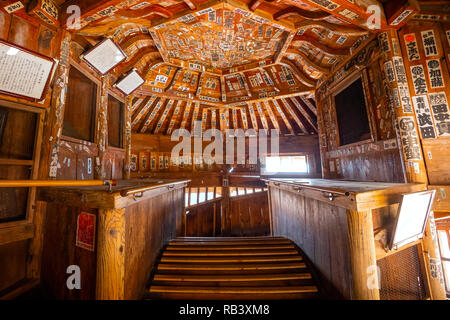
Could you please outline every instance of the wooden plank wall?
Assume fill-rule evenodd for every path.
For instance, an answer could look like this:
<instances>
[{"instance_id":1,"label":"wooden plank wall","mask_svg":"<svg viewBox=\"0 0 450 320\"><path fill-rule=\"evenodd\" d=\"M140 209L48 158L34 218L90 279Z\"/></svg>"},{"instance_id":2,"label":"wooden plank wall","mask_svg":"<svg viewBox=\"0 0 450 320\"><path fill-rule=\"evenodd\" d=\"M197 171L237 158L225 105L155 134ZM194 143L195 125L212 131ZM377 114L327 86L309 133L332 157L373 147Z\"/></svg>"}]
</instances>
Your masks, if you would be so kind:
<instances>
[{"instance_id":1,"label":"wooden plank wall","mask_svg":"<svg viewBox=\"0 0 450 320\"><path fill-rule=\"evenodd\" d=\"M181 167L173 164L171 157L172 148L180 142L176 141L171 141L171 136L140 134L132 134L132 157L136 158L135 170L131 171L131 177L150 176L161 176L168 177L172 175L177 176L181 174L192 172L199 173L217 172L224 168L228 165L214 164L210 166L204 164L199 165L197 164L185 165ZM310 135L306 136L281 136L279 139L279 153L303 153L311 156L311 174L320 176L321 172L320 161L320 154L317 135ZM255 173L259 174L259 165L254 165L244 164L246 165L235 164L234 172L242 171ZM169 157L170 168L160 168L158 162L160 156ZM151 165L151 158L155 158L156 162L156 167L152 170ZM192 141L191 152L191 159L195 158L193 142ZM246 159L248 159L248 139L246 142ZM210 142L203 142L203 150ZM143 157L145 157L145 169L143 169ZM225 145L224 147L224 162L225 160ZM270 146L267 150L270 151Z\"/></svg>"},{"instance_id":2,"label":"wooden plank wall","mask_svg":"<svg viewBox=\"0 0 450 320\"><path fill-rule=\"evenodd\" d=\"M125 209L125 290L124 299L142 299L154 265L163 247L174 237L183 235L183 213L184 189L176 189L137 203ZM48 203L46 217L43 256L42 283L50 297L60 299L96 299L97 250L91 251L75 246L76 240L77 217L80 212L86 212L96 215L98 224L98 209L67 206L60 203ZM81 272L81 290L68 290L66 284L67 277L66 268L71 265L79 265ZM21 268L12 268L15 273L21 273ZM12 259L9 263L14 267L17 259ZM16 251L15 256L20 255L20 251Z\"/></svg>"},{"instance_id":3,"label":"wooden plank wall","mask_svg":"<svg viewBox=\"0 0 450 320\"><path fill-rule=\"evenodd\" d=\"M30 259L29 252L33 250L33 240L36 231L32 223L35 221L34 198L34 191L30 189L28 198L22 197L24 203L15 203L17 210L15 214L20 215L21 208L25 208L23 220L0 223L0 296L11 287L18 288L19 283L24 283L27 278L34 277L31 265L35 260ZM12 147L7 150L1 150L2 158L28 159L32 165L9 166L4 163L0 166L0 179L27 179L32 178L32 171L36 172L34 178L38 178L39 152L35 154L36 159L31 159L23 151L36 150L36 137L42 135L43 117L34 124L30 119L33 113L18 111L11 111L9 122L13 127L11 131L6 131L2 141L15 141L11 144L7 143L3 144ZM0 10L0 39L5 40L53 58L59 58L61 35L59 30L37 23L33 23L17 16L9 15ZM39 113L50 105L51 92L49 92L42 104L29 102L8 96L0 95L0 104L7 105L6 101L18 103L26 111L34 110L39 118ZM22 192L20 188L16 190L12 192ZM33 166L35 170L29 171ZM32 230L26 232L26 228ZM39 150L41 145L39 140Z\"/></svg>"},{"instance_id":4,"label":"wooden plank wall","mask_svg":"<svg viewBox=\"0 0 450 320\"><path fill-rule=\"evenodd\" d=\"M255 194L232 197L230 198L229 213L229 227L228 231L230 236L262 236L270 234L270 226L268 202L267 192L260 192Z\"/></svg>"},{"instance_id":5,"label":"wooden plank wall","mask_svg":"<svg viewBox=\"0 0 450 320\"><path fill-rule=\"evenodd\" d=\"M183 223L184 205L184 189L177 189L171 192L167 192L148 201L144 201L126 208L125 213L126 246L125 251L125 299L141 299L144 293L155 263L163 248L169 241L177 236L182 236L184 229Z\"/></svg>"},{"instance_id":6,"label":"wooden plank wall","mask_svg":"<svg viewBox=\"0 0 450 320\"><path fill-rule=\"evenodd\" d=\"M391 182L404 182L403 169L395 130L393 125L394 115L389 105L383 82L382 67L379 62L380 56L380 46L376 38L367 44L362 50L340 67L327 79L320 84L316 92L318 112L319 137L322 159L322 168L324 178L366 181ZM334 94L352 83L359 76L361 76L365 93L372 138L371 140L349 145L341 146L339 142L339 131L334 103Z\"/></svg>"},{"instance_id":7,"label":"wooden plank wall","mask_svg":"<svg viewBox=\"0 0 450 320\"><path fill-rule=\"evenodd\" d=\"M284 236L292 240L301 248L320 274L321 288L329 298L351 298L350 258L349 253L347 229L346 210L323 202L301 196L288 191L270 187L269 193L271 208L273 236Z\"/></svg>"},{"instance_id":8,"label":"wooden plank wall","mask_svg":"<svg viewBox=\"0 0 450 320\"><path fill-rule=\"evenodd\" d=\"M257 193L233 197L227 197L197 205L186 210L190 212L186 215L186 236L234 236L238 237L249 236L264 236L270 234L270 226L268 202L267 192L259 192Z\"/></svg>"}]
</instances>

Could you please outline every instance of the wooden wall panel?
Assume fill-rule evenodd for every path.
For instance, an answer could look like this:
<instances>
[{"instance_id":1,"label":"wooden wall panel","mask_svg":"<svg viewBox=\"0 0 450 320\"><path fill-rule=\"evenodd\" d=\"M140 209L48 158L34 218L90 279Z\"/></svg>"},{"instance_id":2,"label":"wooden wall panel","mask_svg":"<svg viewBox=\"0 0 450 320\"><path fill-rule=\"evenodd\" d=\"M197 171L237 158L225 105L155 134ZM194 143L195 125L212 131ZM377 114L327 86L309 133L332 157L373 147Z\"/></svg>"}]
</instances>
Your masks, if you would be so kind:
<instances>
[{"instance_id":1,"label":"wooden wall panel","mask_svg":"<svg viewBox=\"0 0 450 320\"><path fill-rule=\"evenodd\" d=\"M51 297L62 299L95 299L96 267L97 256L96 251L90 251L76 246L77 215L81 212L87 212L97 215L96 209L72 207L61 204L48 203L47 208L44 235L43 248L41 281ZM68 275L66 271L69 265L79 265L81 272L81 290L69 290L66 285Z\"/></svg>"},{"instance_id":2,"label":"wooden wall panel","mask_svg":"<svg viewBox=\"0 0 450 320\"><path fill-rule=\"evenodd\" d=\"M188 212L186 215L186 231L185 236L207 237L211 237L215 236L217 231L220 233L220 223L217 229L217 223L214 227L214 221L220 221L220 216L221 200L212 202L208 202L186 210ZM216 215L216 220L214 219L214 215Z\"/></svg>"},{"instance_id":3,"label":"wooden wall panel","mask_svg":"<svg viewBox=\"0 0 450 320\"><path fill-rule=\"evenodd\" d=\"M449 149L450 137L436 139L424 140L422 146L423 146L425 161L427 166L427 170L429 182L430 185L446 185L450 184L450 147Z\"/></svg>"},{"instance_id":4,"label":"wooden wall panel","mask_svg":"<svg viewBox=\"0 0 450 320\"><path fill-rule=\"evenodd\" d=\"M351 180L366 181L389 182L403 182L404 180L401 159L398 150L385 150L368 154L345 157L335 159L335 161L340 161L340 167L341 173L337 176Z\"/></svg>"},{"instance_id":5,"label":"wooden wall panel","mask_svg":"<svg viewBox=\"0 0 450 320\"><path fill-rule=\"evenodd\" d=\"M268 204L267 192L252 194L253 195L239 196L230 198L230 207L231 229L230 236L259 236L268 235L270 231Z\"/></svg>"},{"instance_id":6,"label":"wooden wall panel","mask_svg":"<svg viewBox=\"0 0 450 320\"><path fill-rule=\"evenodd\" d=\"M270 223L267 192L260 192L252 194L233 197L229 198L227 197L214 201L201 204L188 208L189 213L186 217L186 236L234 236L238 237L253 236L264 236L270 234Z\"/></svg>"},{"instance_id":7,"label":"wooden wall panel","mask_svg":"<svg viewBox=\"0 0 450 320\"><path fill-rule=\"evenodd\" d=\"M183 189L178 189L172 192L169 192L151 199L150 201L142 201L135 205L126 208L125 214L126 236L127 241L125 251L125 299L141 299L145 292L146 286L155 263L163 247L172 239L178 235L182 235L181 225L179 222L180 217L184 214L183 206L184 200L184 193Z\"/></svg>"},{"instance_id":8,"label":"wooden wall panel","mask_svg":"<svg viewBox=\"0 0 450 320\"><path fill-rule=\"evenodd\" d=\"M38 46L37 39L31 35L39 35L39 26L31 23L21 18L16 16L12 16L11 20L10 29L8 40L9 41L26 48L30 50L36 51Z\"/></svg>"},{"instance_id":9,"label":"wooden wall panel","mask_svg":"<svg viewBox=\"0 0 450 320\"><path fill-rule=\"evenodd\" d=\"M270 199L272 215L273 236L284 236L292 240L301 248L320 274L321 287L329 297L338 298L350 298L351 288L349 251L347 239L346 209L332 206L322 202L301 196L291 192L270 187Z\"/></svg>"},{"instance_id":10,"label":"wooden wall panel","mask_svg":"<svg viewBox=\"0 0 450 320\"><path fill-rule=\"evenodd\" d=\"M13 285L26 277L26 261L28 249L28 239L23 241L15 242L0 246L0 264L1 268L0 277L0 292L5 289Z\"/></svg>"}]
</instances>

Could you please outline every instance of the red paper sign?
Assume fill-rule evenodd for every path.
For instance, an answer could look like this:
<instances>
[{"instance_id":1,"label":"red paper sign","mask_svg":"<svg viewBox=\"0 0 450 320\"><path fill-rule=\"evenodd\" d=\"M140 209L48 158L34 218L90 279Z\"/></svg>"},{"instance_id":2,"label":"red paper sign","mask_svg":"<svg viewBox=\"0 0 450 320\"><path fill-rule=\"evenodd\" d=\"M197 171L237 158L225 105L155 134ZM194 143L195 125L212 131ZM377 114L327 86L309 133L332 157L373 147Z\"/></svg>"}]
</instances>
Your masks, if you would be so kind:
<instances>
[{"instance_id":1,"label":"red paper sign","mask_svg":"<svg viewBox=\"0 0 450 320\"><path fill-rule=\"evenodd\" d=\"M94 251L95 245L95 234L96 216L92 214L84 212L81 212L78 216L77 221L76 244L76 246L86 249L90 251Z\"/></svg>"}]
</instances>

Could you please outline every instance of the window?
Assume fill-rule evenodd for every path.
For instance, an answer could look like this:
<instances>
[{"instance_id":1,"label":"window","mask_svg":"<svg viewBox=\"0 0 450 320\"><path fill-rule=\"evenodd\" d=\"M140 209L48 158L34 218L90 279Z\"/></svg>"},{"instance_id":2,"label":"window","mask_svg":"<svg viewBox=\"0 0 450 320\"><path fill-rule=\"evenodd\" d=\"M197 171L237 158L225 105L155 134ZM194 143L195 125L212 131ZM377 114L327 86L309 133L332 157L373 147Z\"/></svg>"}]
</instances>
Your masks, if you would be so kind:
<instances>
[{"instance_id":1,"label":"window","mask_svg":"<svg viewBox=\"0 0 450 320\"><path fill-rule=\"evenodd\" d=\"M268 190L265 188L260 188L242 187L230 187L230 197L234 197L239 196L252 194L266 191Z\"/></svg>"},{"instance_id":2,"label":"window","mask_svg":"<svg viewBox=\"0 0 450 320\"><path fill-rule=\"evenodd\" d=\"M76 68L72 66L69 72L69 76L66 105L64 114L63 135L81 140L93 142L94 140L94 135L97 95L97 85Z\"/></svg>"},{"instance_id":3,"label":"window","mask_svg":"<svg viewBox=\"0 0 450 320\"><path fill-rule=\"evenodd\" d=\"M265 166L262 166L261 170L263 175L270 175L282 173L299 174L304 174L309 172L307 158L305 155L298 155L294 156L269 156L265 158Z\"/></svg>"},{"instance_id":4,"label":"window","mask_svg":"<svg viewBox=\"0 0 450 320\"><path fill-rule=\"evenodd\" d=\"M339 133L340 145L346 145L370 139L371 135L365 99L362 81L359 78L335 96L335 104Z\"/></svg>"},{"instance_id":5,"label":"window","mask_svg":"<svg viewBox=\"0 0 450 320\"><path fill-rule=\"evenodd\" d=\"M188 207L199 205L207 201L214 200L222 197L222 187L203 187L197 188L193 187L186 190L185 197L185 206Z\"/></svg>"},{"instance_id":6,"label":"window","mask_svg":"<svg viewBox=\"0 0 450 320\"><path fill-rule=\"evenodd\" d=\"M443 273L445 282L445 286L447 294L448 295L450 295L450 231L448 230L438 230L438 237L441 256L442 265L443 269Z\"/></svg>"},{"instance_id":7,"label":"window","mask_svg":"<svg viewBox=\"0 0 450 320\"><path fill-rule=\"evenodd\" d=\"M120 101L110 95L108 97L108 140L109 146L119 148L123 148L123 128L124 108L124 104Z\"/></svg>"}]
</instances>

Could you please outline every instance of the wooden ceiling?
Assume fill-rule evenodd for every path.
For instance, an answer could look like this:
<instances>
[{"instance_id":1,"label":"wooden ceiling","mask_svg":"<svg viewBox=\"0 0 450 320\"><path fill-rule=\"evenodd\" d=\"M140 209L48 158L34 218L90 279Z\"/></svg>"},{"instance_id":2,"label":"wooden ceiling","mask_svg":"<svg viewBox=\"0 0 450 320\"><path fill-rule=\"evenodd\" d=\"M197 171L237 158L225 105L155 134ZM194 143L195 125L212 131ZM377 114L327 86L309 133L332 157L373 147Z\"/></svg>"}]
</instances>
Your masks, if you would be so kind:
<instances>
[{"instance_id":1,"label":"wooden ceiling","mask_svg":"<svg viewBox=\"0 0 450 320\"><path fill-rule=\"evenodd\" d=\"M317 132L317 128L313 98L316 83L330 73L369 38L372 31L367 24L370 13L366 13L369 5L376 5L381 9L381 29L388 27L388 19L384 16L383 0L162 0L53 0L60 8L60 23L74 34L74 39L80 43L83 52L106 37L112 38L126 53L127 59L111 72L116 79L135 68L147 82L135 92L133 108L133 131L145 133L167 134L179 127L189 128L194 120L204 120L203 128L279 128L285 134L313 134ZM65 24L69 14L67 10L72 4L81 8L81 28L77 29ZM430 11L436 10L444 1L420 1Z\"/></svg>"}]
</instances>

